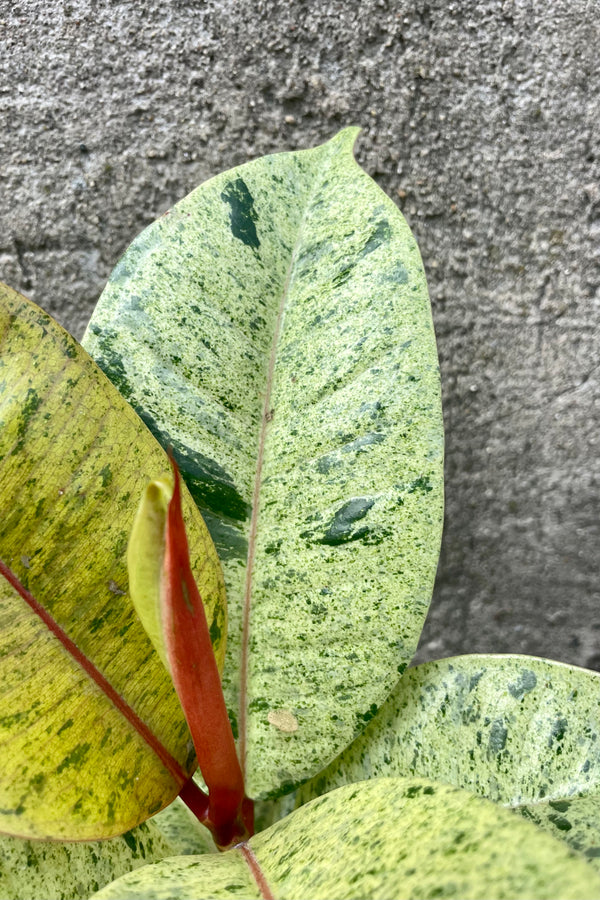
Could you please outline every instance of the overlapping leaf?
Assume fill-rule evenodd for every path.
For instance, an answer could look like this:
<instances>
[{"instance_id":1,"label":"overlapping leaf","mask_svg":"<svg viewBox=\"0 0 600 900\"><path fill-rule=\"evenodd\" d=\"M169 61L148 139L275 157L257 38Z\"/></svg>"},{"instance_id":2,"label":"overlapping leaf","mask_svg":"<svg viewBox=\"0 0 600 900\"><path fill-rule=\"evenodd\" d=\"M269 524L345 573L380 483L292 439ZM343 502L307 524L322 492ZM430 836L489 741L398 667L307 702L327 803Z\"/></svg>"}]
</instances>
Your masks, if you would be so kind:
<instances>
[{"instance_id":1,"label":"overlapping leaf","mask_svg":"<svg viewBox=\"0 0 600 900\"><path fill-rule=\"evenodd\" d=\"M32 841L18 838L0 837L0 899L5 900L64 900L79 897L86 898L122 875L141 867L173 855L217 852L208 830L201 825L178 797L171 805L147 822L119 837L102 841L82 842Z\"/></svg>"},{"instance_id":2,"label":"overlapping leaf","mask_svg":"<svg viewBox=\"0 0 600 900\"><path fill-rule=\"evenodd\" d=\"M442 513L442 428L437 360L425 280L417 246L400 212L353 160L351 148L357 130L351 128L317 149L266 157L211 179L140 235L118 264L93 316L83 343L165 446L169 444L212 533L224 565L230 614L229 659L226 669L228 706L237 723L250 796L279 792L316 773L361 731L373 708L382 704L413 654L429 603L438 554Z\"/></svg>"},{"instance_id":3,"label":"overlapping leaf","mask_svg":"<svg viewBox=\"0 0 600 900\"><path fill-rule=\"evenodd\" d=\"M207 853L212 854L218 853L210 831L203 825L183 801L178 797L175 801L151 819L151 824L156 825L161 834L168 843L175 847L177 854L194 855Z\"/></svg>"},{"instance_id":4,"label":"overlapping leaf","mask_svg":"<svg viewBox=\"0 0 600 900\"><path fill-rule=\"evenodd\" d=\"M580 857L536 827L511 815L507 810L464 791L421 779L384 778L341 788L308 804L249 842L249 847L230 851L219 857L196 857L168 859L125 876L95 895L96 900L197 900L202 897L278 898L282 900L333 900L448 897L466 900L523 898L557 900L593 898L600 896L600 878Z\"/></svg>"},{"instance_id":5,"label":"overlapping leaf","mask_svg":"<svg viewBox=\"0 0 600 900\"><path fill-rule=\"evenodd\" d=\"M0 289L0 557L2 561L0 621L0 832L35 838L89 839L123 833L169 803L195 766L188 731L172 682L150 644L128 598L125 553L134 513L147 480L169 467L163 451L91 359L51 318L7 287ZM223 658L226 623L222 583L214 548L190 497L185 502L195 571L206 603L218 655Z\"/></svg>"},{"instance_id":6,"label":"overlapping leaf","mask_svg":"<svg viewBox=\"0 0 600 900\"><path fill-rule=\"evenodd\" d=\"M4 900L60 900L79 897L86 898L103 886L128 872L182 851L177 844L167 840L153 822L145 823L121 836L107 841L72 843L37 841L6 837L0 837L0 897Z\"/></svg>"},{"instance_id":7,"label":"overlapping leaf","mask_svg":"<svg viewBox=\"0 0 600 900\"><path fill-rule=\"evenodd\" d=\"M300 803L343 784L384 775L423 776L464 788L512 808L581 852L594 866L600 863L600 674L531 656L462 656L417 666L405 673L396 690L356 742L315 779L302 787L297 797Z\"/></svg>"}]
</instances>

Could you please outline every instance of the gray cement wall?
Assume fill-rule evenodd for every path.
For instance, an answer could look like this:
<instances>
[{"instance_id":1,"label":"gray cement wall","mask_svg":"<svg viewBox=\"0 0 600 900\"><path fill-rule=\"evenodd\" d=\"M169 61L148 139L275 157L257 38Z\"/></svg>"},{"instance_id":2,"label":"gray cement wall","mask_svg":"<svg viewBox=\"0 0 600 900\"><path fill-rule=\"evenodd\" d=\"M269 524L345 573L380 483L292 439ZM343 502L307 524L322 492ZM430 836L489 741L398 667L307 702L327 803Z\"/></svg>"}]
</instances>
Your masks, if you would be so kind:
<instances>
[{"instance_id":1,"label":"gray cement wall","mask_svg":"<svg viewBox=\"0 0 600 900\"><path fill-rule=\"evenodd\" d=\"M339 0L173 0L0 0L0 277L39 303L79 337L110 271L129 241L148 223L210 175L264 153L317 145L348 123L363 125L357 158L403 210L418 239L428 272L442 370L447 434L447 522L436 590L420 651L421 659L461 652L528 652L600 668L599 500L600 478L598 462L600 275L600 75L598 65L600 6L593 0L449 0Z\"/></svg>"}]
</instances>

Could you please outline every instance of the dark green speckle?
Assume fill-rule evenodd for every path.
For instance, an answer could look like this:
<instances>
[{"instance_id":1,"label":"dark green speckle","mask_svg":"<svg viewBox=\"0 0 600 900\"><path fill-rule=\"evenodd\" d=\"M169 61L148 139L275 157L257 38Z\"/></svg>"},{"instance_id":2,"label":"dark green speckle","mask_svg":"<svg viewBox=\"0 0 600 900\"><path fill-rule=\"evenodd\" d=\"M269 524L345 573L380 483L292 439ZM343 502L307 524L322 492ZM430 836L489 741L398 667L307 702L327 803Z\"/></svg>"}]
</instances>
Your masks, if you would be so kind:
<instances>
[{"instance_id":1,"label":"dark green speckle","mask_svg":"<svg viewBox=\"0 0 600 900\"><path fill-rule=\"evenodd\" d=\"M110 464L107 463L98 473L102 480L102 488L107 488L111 483L113 479L113 475L111 469Z\"/></svg>"},{"instance_id":2,"label":"dark green speckle","mask_svg":"<svg viewBox=\"0 0 600 900\"><path fill-rule=\"evenodd\" d=\"M217 621L217 617L215 616L212 621L210 628L210 636L211 642L214 646L220 642L221 636L221 629Z\"/></svg>"},{"instance_id":3,"label":"dark green speckle","mask_svg":"<svg viewBox=\"0 0 600 900\"><path fill-rule=\"evenodd\" d=\"M260 243L255 226L258 216L254 208L254 201L243 178L237 178L226 186L221 194L222 200L230 205L230 214L231 230L234 237L256 250L260 247Z\"/></svg>"},{"instance_id":4,"label":"dark green speckle","mask_svg":"<svg viewBox=\"0 0 600 900\"><path fill-rule=\"evenodd\" d=\"M558 718L553 724L551 734L548 740L548 746L552 747L555 741L560 744L564 738L568 723L566 719L562 718ZM558 747L556 752L560 753L562 748Z\"/></svg>"},{"instance_id":5,"label":"dark green speckle","mask_svg":"<svg viewBox=\"0 0 600 900\"><path fill-rule=\"evenodd\" d=\"M537 678L534 672L530 670L523 670L518 680L514 683L508 684L508 690L515 699L523 699L524 695L536 687L537 683Z\"/></svg>"},{"instance_id":6,"label":"dark green speckle","mask_svg":"<svg viewBox=\"0 0 600 900\"><path fill-rule=\"evenodd\" d=\"M365 536L368 532L368 528L355 529L354 524L365 517L376 501L371 498L355 498L344 504L335 514L319 543L334 546L358 539Z\"/></svg>"},{"instance_id":7,"label":"dark green speckle","mask_svg":"<svg viewBox=\"0 0 600 900\"><path fill-rule=\"evenodd\" d=\"M88 743L77 745L69 755L65 757L56 769L57 775L65 769L71 767L78 767L87 755L90 749L90 744Z\"/></svg>"},{"instance_id":8,"label":"dark green speckle","mask_svg":"<svg viewBox=\"0 0 600 900\"><path fill-rule=\"evenodd\" d=\"M494 720L491 727L488 742L488 750L490 754L498 754L505 748L508 732L506 727L505 727L503 719L501 718Z\"/></svg>"},{"instance_id":9,"label":"dark green speckle","mask_svg":"<svg viewBox=\"0 0 600 900\"><path fill-rule=\"evenodd\" d=\"M374 251L380 246L390 240L391 234L391 229L388 221L382 218L375 226L364 246L360 255L364 256Z\"/></svg>"}]
</instances>

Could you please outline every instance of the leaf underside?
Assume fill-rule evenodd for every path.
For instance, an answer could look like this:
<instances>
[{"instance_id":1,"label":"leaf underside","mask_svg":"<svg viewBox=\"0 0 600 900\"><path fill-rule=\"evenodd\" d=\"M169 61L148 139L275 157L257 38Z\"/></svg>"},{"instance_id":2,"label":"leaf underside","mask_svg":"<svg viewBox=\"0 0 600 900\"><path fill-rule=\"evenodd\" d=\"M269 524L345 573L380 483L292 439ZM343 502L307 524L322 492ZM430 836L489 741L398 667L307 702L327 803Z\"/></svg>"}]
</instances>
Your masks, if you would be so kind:
<instances>
[{"instance_id":1,"label":"leaf underside","mask_svg":"<svg viewBox=\"0 0 600 900\"><path fill-rule=\"evenodd\" d=\"M332 900L447 897L468 900L527 897L536 900L599 897L600 878L577 854L532 825L511 815L508 811L464 791L422 779L385 778L341 788L308 804L248 842L271 895L283 900ZM125 876L95 895L95 900L172 900L196 900L200 897L262 898L266 893L259 891L242 851L237 848L218 857L196 857L168 859Z\"/></svg>"},{"instance_id":2,"label":"leaf underside","mask_svg":"<svg viewBox=\"0 0 600 900\"><path fill-rule=\"evenodd\" d=\"M311 776L353 740L389 693L412 656L428 608L439 548L442 516L442 428L438 365L425 279L417 246L400 212L352 158L353 128L317 149L265 157L218 176L198 188L139 236L116 266L83 339L86 347L164 445L172 445L178 465L207 521L224 566L230 621L225 687L230 716L238 728L248 792L254 797L276 794Z\"/></svg>"},{"instance_id":3,"label":"leaf underside","mask_svg":"<svg viewBox=\"0 0 600 900\"><path fill-rule=\"evenodd\" d=\"M296 802L300 804L343 784L384 776L420 776L442 781L506 805L578 850L596 867L600 867L600 674L535 657L472 655L427 663L408 670L390 698L357 741L322 773L299 790Z\"/></svg>"},{"instance_id":4,"label":"leaf underside","mask_svg":"<svg viewBox=\"0 0 600 900\"><path fill-rule=\"evenodd\" d=\"M4 576L0 575L0 632L2 639L0 667L0 832L32 838L91 839L119 834L140 823L172 800L195 766L187 727L171 682L133 610L128 595L125 553L133 516L147 480L169 466L163 451L93 361L50 317L14 291L0 287L0 558ZM186 515L192 537L194 569L217 632L225 621L223 590L214 548L190 497L186 497ZM216 643L222 660L224 627Z\"/></svg>"}]
</instances>

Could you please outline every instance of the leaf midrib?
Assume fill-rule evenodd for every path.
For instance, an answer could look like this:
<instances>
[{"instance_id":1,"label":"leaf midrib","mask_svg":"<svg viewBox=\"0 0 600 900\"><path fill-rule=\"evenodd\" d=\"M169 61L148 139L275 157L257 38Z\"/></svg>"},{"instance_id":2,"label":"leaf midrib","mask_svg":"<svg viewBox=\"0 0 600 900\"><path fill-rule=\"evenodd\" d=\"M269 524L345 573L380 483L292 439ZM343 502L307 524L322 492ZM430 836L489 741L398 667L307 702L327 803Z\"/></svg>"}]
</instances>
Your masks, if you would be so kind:
<instances>
[{"instance_id":1,"label":"leaf midrib","mask_svg":"<svg viewBox=\"0 0 600 900\"><path fill-rule=\"evenodd\" d=\"M188 780L188 776L182 767L158 739L133 709L119 694L102 673L81 650L58 623L43 606L22 584L18 578L0 558L0 573L27 604L34 614L38 616L53 636L57 639L72 658L85 672L127 721L138 733L159 759L178 785L183 786Z\"/></svg>"},{"instance_id":2,"label":"leaf midrib","mask_svg":"<svg viewBox=\"0 0 600 900\"><path fill-rule=\"evenodd\" d=\"M246 842L238 848L249 870L251 875L255 882L263 900L275 900L275 896L272 891L257 859L251 847Z\"/></svg>"},{"instance_id":3,"label":"leaf midrib","mask_svg":"<svg viewBox=\"0 0 600 900\"><path fill-rule=\"evenodd\" d=\"M283 287L274 329L265 388L265 394L258 445L257 461L255 473L246 568L242 617L242 627L239 704L239 753L242 772L246 777L246 761L248 688L249 640L250 617L252 601L252 584L258 526L258 511L267 428L270 419L271 401L278 347L291 283L299 250L303 242L305 224L317 187L323 181L323 174L319 179L315 173L310 191L307 196ZM320 167L322 172L329 167L332 154L328 153L324 164Z\"/></svg>"}]
</instances>

